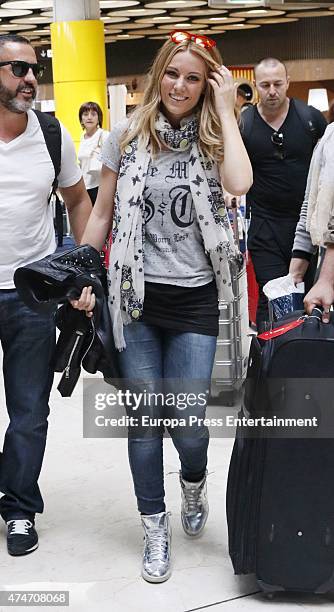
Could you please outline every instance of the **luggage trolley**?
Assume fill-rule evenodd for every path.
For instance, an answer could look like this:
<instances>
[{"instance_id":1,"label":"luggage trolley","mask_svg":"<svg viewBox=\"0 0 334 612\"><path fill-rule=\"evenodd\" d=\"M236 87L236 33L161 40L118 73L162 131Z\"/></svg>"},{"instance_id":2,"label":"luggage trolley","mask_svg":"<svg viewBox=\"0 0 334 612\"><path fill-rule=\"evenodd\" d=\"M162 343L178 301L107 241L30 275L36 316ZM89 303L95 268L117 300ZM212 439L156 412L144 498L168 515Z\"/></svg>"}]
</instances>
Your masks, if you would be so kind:
<instances>
[{"instance_id":1,"label":"luggage trolley","mask_svg":"<svg viewBox=\"0 0 334 612\"><path fill-rule=\"evenodd\" d=\"M211 392L211 401L218 399L220 403L230 406L234 405L237 396L243 385L246 376L249 348L248 323L248 307L247 284L246 267L245 262L240 271L235 263L231 268L231 279L234 298L232 303L220 300L219 305L219 332L212 375ZM236 203L232 209L232 224L236 239L239 245L238 216Z\"/></svg>"}]
</instances>

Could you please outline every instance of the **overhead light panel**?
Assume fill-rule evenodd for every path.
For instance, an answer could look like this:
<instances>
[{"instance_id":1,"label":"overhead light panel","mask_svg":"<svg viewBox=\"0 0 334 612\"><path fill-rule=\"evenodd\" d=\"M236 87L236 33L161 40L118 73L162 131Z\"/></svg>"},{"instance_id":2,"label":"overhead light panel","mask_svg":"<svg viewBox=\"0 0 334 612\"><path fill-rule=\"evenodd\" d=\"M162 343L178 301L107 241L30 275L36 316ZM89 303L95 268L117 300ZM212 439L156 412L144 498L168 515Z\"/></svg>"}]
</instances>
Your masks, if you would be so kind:
<instances>
[{"instance_id":1,"label":"overhead light panel","mask_svg":"<svg viewBox=\"0 0 334 612\"><path fill-rule=\"evenodd\" d=\"M206 5L206 2L202 0L165 0L164 2L160 1L150 3L145 5L146 8L154 8L175 9L183 9L197 7Z\"/></svg>"},{"instance_id":2,"label":"overhead light panel","mask_svg":"<svg viewBox=\"0 0 334 612\"><path fill-rule=\"evenodd\" d=\"M274 10L263 8L259 8L255 9L249 9L245 11L237 11L233 12L233 17L254 18L261 17L277 17L285 14L285 11L281 10Z\"/></svg>"},{"instance_id":3,"label":"overhead light panel","mask_svg":"<svg viewBox=\"0 0 334 612\"><path fill-rule=\"evenodd\" d=\"M5 5L1 5L0 10L0 16L1 18L6 17L18 17L32 14L32 10L14 9L9 9L1 8Z\"/></svg>"},{"instance_id":4,"label":"overhead light panel","mask_svg":"<svg viewBox=\"0 0 334 612\"><path fill-rule=\"evenodd\" d=\"M334 16L334 13L332 9L331 11L325 10L320 11L322 10L314 11L316 10L311 10L309 11L299 11L295 13L291 12L287 15L294 17L303 18L310 17L329 17Z\"/></svg>"},{"instance_id":5,"label":"overhead light panel","mask_svg":"<svg viewBox=\"0 0 334 612\"><path fill-rule=\"evenodd\" d=\"M113 16L118 16L116 15L122 16L137 17L144 16L142 17L149 16L153 16L162 14L166 13L166 10L160 9L146 9L143 7L140 8L128 9L118 11L114 11L108 12L108 15Z\"/></svg>"},{"instance_id":6,"label":"overhead light panel","mask_svg":"<svg viewBox=\"0 0 334 612\"><path fill-rule=\"evenodd\" d=\"M265 18L252 19L248 21L248 23L264 25L281 24L297 21L299 20L297 18L283 17L275 17L271 18L270 16L269 18L263 17Z\"/></svg>"},{"instance_id":7,"label":"overhead light panel","mask_svg":"<svg viewBox=\"0 0 334 612\"><path fill-rule=\"evenodd\" d=\"M5 23L2 27L7 30L10 31L19 31L30 30L33 28L33 24L21 24L21 25L9 23Z\"/></svg>"},{"instance_id":8,"label":"overhead light panel","mask_svg":"<svg viewBox=\"0 0 334 612\"><path fill-rule=\"evenodd\" d=\"M22 24L26 23L27 24L34 24L38 25L45 24L50 24L52 20L50 17L44 17L36 15L35 15L31 17L26 17L13 19L9 22L11 23Z\"/></svg>"},{"instance_id":9,"label":"overhead light panel","mask_svg":"<svg viewBox=\"0 0 334 612\"><path fill-rule=\"evenodd\" d=\"M100 8L103 9L108 9L121 8L138 5L139 4L139 0L100 0Z\"/></svg>"},{"instance_id":10,"label":"overhead light panel","mask_svg":"<svg viewBox=\"0 0 334 612\"><path fill-rule=\"evenodd\" d=\"M213 9L224 8L228 8L230 9L234 7L242 9L246 6L252 6L256 7L261 6L265 6L265 0L243 0L241 3L240 0L208 0L208 6ZM279 4L279 0L276 0L276 3Z\"/></svg>"},{"instance_id":11,"label":"overhead light panel","mask_svg":"<svg viewBox=\"0 0 334 612\"><path fill-rule=\"evenodd\" d=\"M7 8L12 9L10 8L21 9L42 9L53 8L53 0L9 0L11 1L4 2L1 6L1 8Z\"/></svg>"}]
</instances>

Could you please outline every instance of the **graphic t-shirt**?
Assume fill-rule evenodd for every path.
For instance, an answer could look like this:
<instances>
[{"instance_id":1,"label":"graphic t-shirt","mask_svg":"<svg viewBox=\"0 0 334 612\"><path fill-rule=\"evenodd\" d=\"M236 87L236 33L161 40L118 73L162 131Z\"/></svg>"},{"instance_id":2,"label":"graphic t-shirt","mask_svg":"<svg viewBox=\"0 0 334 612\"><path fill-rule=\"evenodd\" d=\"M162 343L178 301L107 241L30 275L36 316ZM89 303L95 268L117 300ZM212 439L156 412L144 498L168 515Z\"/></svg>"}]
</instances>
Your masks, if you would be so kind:
<instances>
[{"instance_id":1,"label":"graphic t-shirt","mask_svg":"<svg viewBox=\"0 0 334 612\"><path fill-rule=\"evenodd\" d=\"M205 254L203 242L190 189L188 171L189 151L164 151L157 154L150 162L143 194L145 202L145 281L188 287L200 286L213 281L213 271L209 257ZM127 123L122 122L114 127L102 150L101 158L103 163L116 172L118 172L121 155L119 147L119 140Z\"/></svg>"},{"instance_id":2,"label":"graphic t-shirt","mask_svg":"<svg viewBox=\"0 0 334 612\"><path fill-rule=\"evenodd\" d=\"M206 256L189 185L188 170L189 152L163 151L150 161L143 194L145 202L145 295L143 316L142 320L149 324L179 332L191 332L214 336L218 336L218 318L219 314L217 288L209 258ZM119 141L127 125L127 120L116 125L112 130L102 150L101 161L114 172L118 172L121 158Z\"/></svg>"},{"instance_id":3,"label":"graphic t-shirt","mask_svg":"<svg viewBox=\"0 0 334 612\"><path fill-rule=\"evenodd\" d=\"M169 283L181 286L199 286L209 282L214 278L211 263L205 253L204 248L189 184L189 152L162 151L150 162L143 195L145 202L145 279L150 282Z\"/></svg>"}]
</instances>

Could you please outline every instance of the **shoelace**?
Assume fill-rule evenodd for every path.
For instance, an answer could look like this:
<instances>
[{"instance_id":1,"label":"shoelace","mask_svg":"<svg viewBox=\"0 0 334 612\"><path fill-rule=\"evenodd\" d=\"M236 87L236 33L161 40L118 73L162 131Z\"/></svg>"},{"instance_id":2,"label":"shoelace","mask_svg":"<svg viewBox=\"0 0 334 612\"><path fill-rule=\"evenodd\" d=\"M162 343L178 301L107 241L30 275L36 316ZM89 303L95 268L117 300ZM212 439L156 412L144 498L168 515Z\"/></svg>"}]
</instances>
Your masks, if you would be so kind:
<instances>
[{"instance_id":1,"label":"shoelace","mask_svg":"<svg viewBox=\"0 0 334 612\"><path fill-rule=\"evenodd\" d=\"M203 484L201 487L183 487L185 498L186 512L198 512L199 510L199 499L203 488Z\"/></svg>"},{"instance_id":2,"label":"shoelace","mask_svg":"<svg viewBox=\"0 0 334 612\"><path fill-rule=\"evenodd\" d=\"M9 525L10 535L14 534L27 535L29 535L28 530L33 526L32 522L27 519L17 519L15 520L11 520L7 522L8 527Z\"/></svg>"},{"instance_id":3,"label":"shoelace","mask_svg":"<svg viewBox=\"0 0 334 612\"><path fill-rule=\"evenodd\" d=\"M168 546L168 537L166 528L162 534L160 529L150 529L149 535L150 536L146 535L147 555L149 562L156 560L165 560L166 553Z\"/></svg>"}]
</instances>

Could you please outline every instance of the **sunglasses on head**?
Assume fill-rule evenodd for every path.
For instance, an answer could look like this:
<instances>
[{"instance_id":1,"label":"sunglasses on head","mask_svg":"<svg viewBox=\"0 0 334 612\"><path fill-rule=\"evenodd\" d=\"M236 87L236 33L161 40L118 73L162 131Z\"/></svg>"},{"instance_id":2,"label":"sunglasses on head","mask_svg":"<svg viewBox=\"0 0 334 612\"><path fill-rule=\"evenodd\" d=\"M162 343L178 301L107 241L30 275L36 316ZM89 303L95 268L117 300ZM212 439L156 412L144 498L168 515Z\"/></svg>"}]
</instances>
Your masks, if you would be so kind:
<instances>
[{"instance_id":1,"label":"sunglasses on head","mask_svg":"<svg viewBox=\"0 0 334 612\"><path fill-rule=\"evenodd\" d=\"M45 68L44 64L34 63L30 63L19 60L14 61L6 61L0 62L0 67L10 65L12 72L15 77L20 78L25 77L28 73L31 68L35 78L37 79L41 78L44 72Z\"/></svg>"},{"instance_id":2,"label":"sunglasses on head","mask_svg":"<svg viewBox=\"0 0 334 612\"><path fill-rule=\"evenodd\" d=\"M212 48L216 46L216 42L214 40L202 35L197 34L193 34L187 31L179 30L175 30L170 33L170 38L174 44L179 44L185 41L189 40L193 42L198 45L208 49Z\"/></svg>"}]
</instances>

